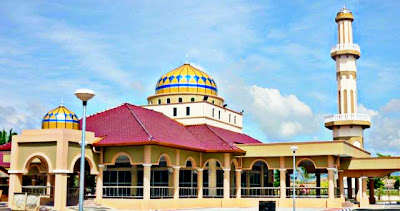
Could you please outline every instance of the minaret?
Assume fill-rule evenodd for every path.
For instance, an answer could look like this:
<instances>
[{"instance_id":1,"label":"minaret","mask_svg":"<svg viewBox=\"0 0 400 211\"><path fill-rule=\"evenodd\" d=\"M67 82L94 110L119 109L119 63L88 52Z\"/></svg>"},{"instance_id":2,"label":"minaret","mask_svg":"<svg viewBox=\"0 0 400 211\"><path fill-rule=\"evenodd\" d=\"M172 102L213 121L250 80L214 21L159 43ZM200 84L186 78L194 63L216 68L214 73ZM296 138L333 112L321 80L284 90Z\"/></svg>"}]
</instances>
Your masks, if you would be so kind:
<instances>
[{"instance_id":1,"label":"minaret","mask_svg":"<svg viewBox=\"0 0 400 211\"><path fill-rule=\"evenodd\" d=\"M338 25L338 44L331 48L331 56L336 62L336 78L338 85L338 110L339 114L332 115L325 118L325 127L333 131L333 140L345 140L357 147L364 148L363 134L363 130L370 127L370 118L368 114L357 114L357 85L356 81L357 77L357 72L356 61L360 56L360 47L356 44L353 43L353 37L352 22L354 18L352 13L345 7L339 11L335 19Z\"/></svg>"}]
</instances>

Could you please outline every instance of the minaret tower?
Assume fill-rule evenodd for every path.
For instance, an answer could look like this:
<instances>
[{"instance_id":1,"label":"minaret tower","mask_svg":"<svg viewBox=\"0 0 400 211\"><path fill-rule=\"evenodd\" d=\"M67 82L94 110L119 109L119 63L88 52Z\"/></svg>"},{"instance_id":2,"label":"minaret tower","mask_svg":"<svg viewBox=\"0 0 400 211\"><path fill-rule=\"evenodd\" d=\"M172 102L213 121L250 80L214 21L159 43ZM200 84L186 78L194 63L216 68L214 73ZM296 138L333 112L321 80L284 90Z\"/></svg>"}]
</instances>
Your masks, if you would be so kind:
<instances>
[{"instance_id":1,"label":"minaret tower","mask_svg":"<svg viewBox=\"0 0 400 211\"><path fill-rule=\"evenodd\" d=\"M352 22L354 18L352 13L345 7L339 11L335 19L338 25L338 44L331 48L331 57L336 63L336 78L338 85L338 110L339 114L332 115L325 118L325 127L333 131L333 140L345 140L357 147L364 148L363 134L363 130L370 127L370 118L368 114L361 114L357 113L357 83L356 85L357 73L356 61L360 56L360 47L356 44L353 43L353 37Z\"/></svg>"}]
</instances>

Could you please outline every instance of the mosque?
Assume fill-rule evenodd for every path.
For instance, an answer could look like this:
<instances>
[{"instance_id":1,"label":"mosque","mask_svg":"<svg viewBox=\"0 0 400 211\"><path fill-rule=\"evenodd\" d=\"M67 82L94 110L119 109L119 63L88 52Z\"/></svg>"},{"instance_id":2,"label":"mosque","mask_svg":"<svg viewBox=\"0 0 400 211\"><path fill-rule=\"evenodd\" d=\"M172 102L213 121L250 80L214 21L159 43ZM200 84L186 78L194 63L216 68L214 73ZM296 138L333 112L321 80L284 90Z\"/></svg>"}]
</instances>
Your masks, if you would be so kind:
<instances>
[{"instance_id":1,"label":"mosque","mask_svg":"<svg viewBox=\"0 0 400 211\"><path fill-rule=\"evenodd\" d=\"M216 82L206 73L187 63L163 75L156 83L155 94L147 97L148 105L138 106L127 103L87 116L86 148L85 195L87 201L100 205L117 209L144 210L198 208L219 208L258 207L260 201L270 201L280 208L292 207L293 185L296 185L296 207L311 208L367 207L375 203L373 182L367 187L368 178L382 177L392 172L400 170L400 157L373 157L364 147L363 131L371 126L369 115L357 113L357 73L356 60L360 58L360 47L354 43L352 30L353 14L345 7L337 13L335 20L338 26L338 44L331 49L330 55L336 64L336 72L338 104L338 113L325 118L325 127L333 132L332 141L269 143L263 143L243 133L243 113L228 109L223 98L219 96ZM37 193L41 195L41 204L53 204L55 210L65 210L68 206L76 204L78 186L81 132L80 121L75 113L62 105L44 115L41 129L23 130L21 134L13 137L9 172L9 206L12 206L15 193ZM315 176L315 181L310 183L293 182L293 153L290 148L294 145L298 146L295 163L297 168Z\"/></svg>"}]
</instances>

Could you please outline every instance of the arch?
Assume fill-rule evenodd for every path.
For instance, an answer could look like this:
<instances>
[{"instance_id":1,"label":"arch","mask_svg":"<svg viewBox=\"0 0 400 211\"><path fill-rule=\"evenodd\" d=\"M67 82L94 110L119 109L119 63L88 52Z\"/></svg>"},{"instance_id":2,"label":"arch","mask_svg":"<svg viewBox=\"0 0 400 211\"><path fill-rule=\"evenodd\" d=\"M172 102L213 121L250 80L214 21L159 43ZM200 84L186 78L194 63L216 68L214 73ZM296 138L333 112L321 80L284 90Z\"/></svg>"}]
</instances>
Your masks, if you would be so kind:
<instances>
[{"instance_id":1,"label":"arch","mask_svg":"<svg viewBox=\"0 0 400 211\"><path fill-rule=\"evenodd\" d=\"M299 159L296 163L296 167L299 167L299 164L304 161L309 161L313 164L315 169L317 169L317 166L315 162L310 158L303 158Z\"/></svg>"},{"instance_id":2,"label":"arch","mask_svg":"<svg viewBox=\"0 0 400 211\"><path fill-rule=\"evenodd\" d=\"M112 165L115 165L116 161L118 158L118 157L123 156L129 157L128 158L129 160L131 165L133 165L133 161L129 154L125 152L119 152L115 154L112 159L111 162Z\"/></svg>"},{"instance_id":3,"label":"arch","mask_svg":"<svg viewBox=\"0 0 400 211\"><path fill-rule=\"evenodd\" d=\"M217 161L220 165L222 169L223 167L223 165L218 159L214 158L210 158L206 160L203 164L203 168L205 168L208 162L212 161L210 160L214 160Z\"/></svg>"},{"instance_id":4,"label":"arch","mask_svg":"<svg viewBox=\"0 0 400 211\"><path fill-rule=\"evenodd\" d=\"M185 167L187 162L187 161L191 161L192 165L192 168L196 168L197 166L195 159L192 157L190 156L186 158L185 163Z\"/></svg>"},{"instance_id":5,"label":"arch","mask_svg":"<svg viewBox=\"0 0 400 211\"><path fill-rule=\"evenodd\" d=\"M230 163L231 163L231 166L233 164L235 168L235 169L239 169L239 164L236 158L235 158L233 159L232 159Z\"/></svg>"},{"instance_id":6,"label":"arch","mask_svg":"<svg viewBox=\"0 0 400 211\"><path fill-rule=\"evenodd\" d=\"M266 164L267 168L270 169L270 167L267 161L263 159L259 158L261 159L257 159L252 162L249 167L249 169L252 169L254 164L260 161Z\"/></svg>"},{"instance_id":7,"label":"arch","mask_svg":"<svg viewBox=\"0 0 400 211\"><path fill-rule=\"evenodd\" d=\"M26 174L29 175L30 171L34 169L32 168L36 168L38 173L40 174L41 173L41 169L39 165L35 164L32 165L31 164Z\"/></svg>"},{"instance_id":8,"label":"arch","mask_svg":"<svg viewBox=\"0 0 400 211\"><path fill-rule=\"evenodd\" d=\"M43 160L46 164L48 169L48 172L53 172L53 170L52 165L48 156L43 153L39 152L37 152L28 157L28 158L24 163L23 167L23 171L26 173L28 173L28 168L27 168L30 164L33 159L37 158L41 160L43 163Z\"/></svg>"},{"instance_id":9,"label":"arch","mask_svg":"<svg viewBox=\"0 0 400 211\"><path fill-rule=\"evenodd\" d=\"M347 102L348 98L347 100L347 90L344 90L344 94L343 92L344 96L344 113L348 113Z\"/></svg>"},{"instance_id":10,"label":"arch","mask_svg":"<svg viewBox=\"0 0 400 211\"><path fill-rule=\"evenodd\" d=\"M166 103L168 104L172 103L171 102L170 98L167 98Z\"/></svg>"},{"instance_id":11,"label":"arch","mask_svg":"<svg viewBox=\"0 0 400 211\"><path fill-rule=\"evenodd\" d=\"M171 161L169 156L167 155L169 154L163 153L158 157L158 163L157 163L159 166L162 157L164 157L167 163L167 166L171 166Z\"/></svg>"},{"instance_id":12,"label":"arch","mask_svg":"<svg viewBox=\"0 0 400 211\"><path fill-rule=\"evenodd\" d=\"M94 161L92 158L85 155L85 159L88 161L90 168L90 174L94 174L92 175L98 174L98 173L95 162ZM81 155L79 154L76 156L75 156L71 163L69 170L71 173L74 172L74 167L76 163L81 157Z\"/></svg>"}]
</instances>

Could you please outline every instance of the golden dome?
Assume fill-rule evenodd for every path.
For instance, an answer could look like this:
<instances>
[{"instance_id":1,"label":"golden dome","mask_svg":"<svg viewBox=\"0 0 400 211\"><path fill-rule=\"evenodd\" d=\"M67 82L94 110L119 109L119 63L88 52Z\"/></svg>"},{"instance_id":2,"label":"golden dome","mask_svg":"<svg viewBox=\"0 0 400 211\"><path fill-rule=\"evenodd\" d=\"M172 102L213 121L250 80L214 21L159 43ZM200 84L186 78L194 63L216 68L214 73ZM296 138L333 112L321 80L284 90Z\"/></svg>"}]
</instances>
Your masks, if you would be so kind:
<instances>
[{"instance_id":1,"label":"golden dome","mask_svg":"<svg viewBox=\"0 0 400 211\"><path fill-rule=\"evenodd\" d=\"M337 22L341 20L348 20L353 21L354 18L352 12L349 10L344 6L337 14L336 18L335 19L336 23Z\"/></svg>"},{"instance_id":2,"label":"golden dome","mask_svg":"<svg viewBox=\"0 0 400 211\"><path fill-rule=\"evenodd\" d=\"M217 96L217 86L215 82L209 75L202 71L194 67L189 64L185 64L167 73L160 78L157 82L155 91L156 95L160 94L181 93L192 93L208 95Z\"/></svg>"},{"instance_id":3,"label":"golden dome","mask_svg":"<svg viewBox=\"0 0 400 211\"><path fill-rule=\"evenodd\" d=\"M42 129L54 129L58 128L69 129L79 129L79 120L75 113L74 113L62 105L60 105L60 106L48 112L44 117L42 121Z\"/></svg>"}]
</instances>

